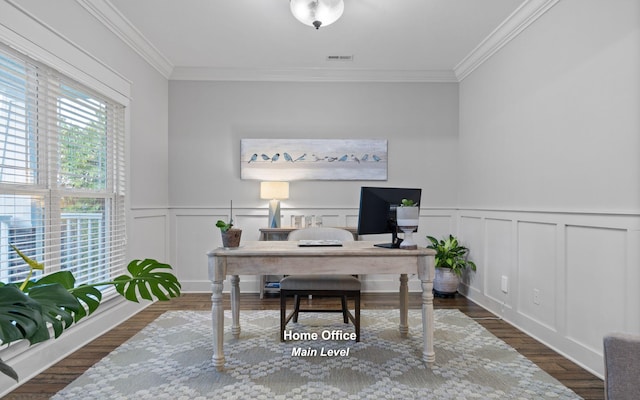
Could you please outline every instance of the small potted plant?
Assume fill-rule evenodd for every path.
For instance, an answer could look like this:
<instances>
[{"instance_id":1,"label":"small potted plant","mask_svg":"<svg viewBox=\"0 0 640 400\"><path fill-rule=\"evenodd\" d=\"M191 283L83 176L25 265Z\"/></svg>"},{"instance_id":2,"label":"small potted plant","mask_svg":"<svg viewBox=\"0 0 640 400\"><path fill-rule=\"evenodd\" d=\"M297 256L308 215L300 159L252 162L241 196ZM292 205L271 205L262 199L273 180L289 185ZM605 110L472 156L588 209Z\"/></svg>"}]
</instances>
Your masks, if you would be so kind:
<instances>
[{"instance_id":1,"label":"small potted plant","mask_svg":"<svg viewBox=\"0 0 640 400\"><path fill-rule=\"evenodd\" d=\"M405 249L417 249L417 245L413 240L413 231L417 229L419 221L419 208L417 203L409 199L402 199L400 206L396 208L396 221L398 228L404 232L404 240L400 243L400 248Z\"/></svg>"},{"instance_id":2,"label":"small potted plant","mask_svg":"<svg viewBox=\"0 0 640 400\"><path fill-rule=\"evenodd\" d=\"M438 240L430 235L426 238L432 243L426 247L436 251L435 260L435 265L434 294L444 296L453 296L456 294L462 272L468 268L476 272L476 267L475 263L467 259L469 249L459 244L457 238L450 234L449 237L441 240Z\"/></svg>"},{"instance_id":3,"label":"small potted plant","mask_svg":"<svg viewBox=\"0 0 640 400\"><path fill-rule=\"evenodd\" d=\"M223 247L228 248L235 248L239 247L242 231L242 230L237 228L233 228L232 207L232 202L231 200L230 214L230 218L228 224L222 220L217 221L216 225L220 230L222 239Z\"/></svg>"}]
</instances>

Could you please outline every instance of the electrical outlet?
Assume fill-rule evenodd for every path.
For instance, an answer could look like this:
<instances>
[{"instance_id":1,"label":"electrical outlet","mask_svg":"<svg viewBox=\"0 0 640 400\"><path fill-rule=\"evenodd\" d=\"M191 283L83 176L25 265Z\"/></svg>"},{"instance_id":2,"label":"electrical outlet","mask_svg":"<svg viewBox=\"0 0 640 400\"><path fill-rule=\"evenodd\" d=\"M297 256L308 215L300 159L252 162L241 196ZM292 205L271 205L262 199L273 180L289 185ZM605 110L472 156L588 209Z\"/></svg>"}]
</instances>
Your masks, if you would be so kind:
<instances>
[{"instance_id":1,"label":"electrical outlet","mask_svg":"<svg viewBox=\"0 0 640 400\"><path fill-rule=\"evenodd\" d=\"M501 278L501 289L504 293L508 293L508 277L503 275Z\"/></svg>"},{"instance_id":2,"label":"electrical outlet","mask_svg":"<svg viewBox=\"0 0 640 400\"><path fill-rule=\"evenodd\" d=\"M535 305L539 305L540 303L540 292L538 289L534 289L533 292L533 302Z\"/></svg>"}]
</instances>

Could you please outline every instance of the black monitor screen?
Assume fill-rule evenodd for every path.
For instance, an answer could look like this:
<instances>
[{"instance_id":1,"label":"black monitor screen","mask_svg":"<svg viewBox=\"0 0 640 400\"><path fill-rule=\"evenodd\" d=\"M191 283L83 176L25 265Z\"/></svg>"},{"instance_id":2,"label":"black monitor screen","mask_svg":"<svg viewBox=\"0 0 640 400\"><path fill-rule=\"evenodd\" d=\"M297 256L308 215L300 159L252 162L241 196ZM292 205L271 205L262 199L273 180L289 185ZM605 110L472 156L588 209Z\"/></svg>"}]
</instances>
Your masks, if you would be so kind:
<instances>
[{"instance_id":1,"label":"black monitor screen","mask_svg":"<svg viewBox=\"0 0 640 400\"><path fill-rule=\"evenodd\" d=\"M396 212L396 207L400 205L403 199L413 200L416 204L420 204L421 194L421 189L417 188L364 187L361 188L358 224L358 233L359 235L392 233L392 243L380 245L382 247L399 247L400 241L397 237Z\"/></svg>"}]
</instances>

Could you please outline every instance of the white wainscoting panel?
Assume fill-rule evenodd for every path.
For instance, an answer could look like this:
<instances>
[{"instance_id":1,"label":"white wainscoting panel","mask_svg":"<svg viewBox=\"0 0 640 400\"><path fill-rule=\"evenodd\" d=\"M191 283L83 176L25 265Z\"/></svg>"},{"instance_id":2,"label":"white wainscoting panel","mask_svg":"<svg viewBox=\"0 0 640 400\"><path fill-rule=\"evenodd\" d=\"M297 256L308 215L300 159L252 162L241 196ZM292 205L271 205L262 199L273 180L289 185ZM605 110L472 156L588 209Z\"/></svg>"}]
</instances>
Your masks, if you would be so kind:
<instances>
[{"instance_id":1,"label":"white wainscoting panel","mask_svg":"<svg viewBox=\"0 0 640 400\"><path fill-rule=\"evenodd\" d=\"M517 298L517 310L525 316L545 326L551 330L557 330L556 321L557 312L558 288L564 287L557 279L558 266L556 257L557 249L556 224L521 221L518 223L517 252L517 259L518 281L514 283L514 291Z\"/></svg>"},{"instance_id":2,"label":"white wainscoting panel","mask_svg":"<svg viewBox=\"0 0 640 400\"><path fill-rule=\"evenodd\" d=\"M131 211L131 224L128 236L128 252L131 259L138 259L151 258L163 262L170 262L169 245L169 218L167 209L136 209Z\"/></svg>"},{"instance_id":3,"label":"white wainscoting panel","mask_svg":"<svg viewBox=\"0 0 640 400\"><path fill-rule=\"evenodd\" d=\"M179 278L183 285L187 285L191 282L205 281L208 280L207 273L206 255L207 251L221 245L221 240L219 231L215 224L218 219L222 219L227 220L227 217L222 215L214 215L197 214L193 215L181 215L177 216L174 229L175 233L175 249L173 256L176 265L179 271Z\"/></svg>"},{"instance_id":4,"label":"white wainscoting panel","mask_svg":"<svg viewBox=\"0 0 640 400\"><path fill-rule=\"evenodd\" d=\"M513 222L507 219L489 218L485 218L485 231L484 268L487 272L484 277L485 291L485 295L498 303L503 302L506 306L511 307L513 302L513 297L512 295L513 287L517 287L516 280L516 276L517 272L515 268L514 257ZM501 290L503 276L507 278L507 291L506 293Z\"/></svg>"},{"instance_id":5,"label":"white wainscoting panel","mask_svg":"<svg viewBox=\"0 0 640 400\"><path fill-rule=\"evenodd\" d=\"M208 278L207 259L207 253L211 250L221 246L222 242L220 231L215 225L218 220L229 221L229 209L212 209L191 208L187 209L172 209L171 214L172 222L171 226L172 248L172 264L177 271L184 292L211 292L211 283ZM267 214L261 215L260 211L244 209L234 209L233 218L234 227L242 230L241 240L259 240L259 227L267 224ZM256 277L241 277L241 290L249 292L257 291L258 285ZM229 282L225 282L226 287Z\"/></svg>"},{"instance_id":6,"label":"white wainscoting panel","mask_svg":"<svg viewBox=\"0 0 640 400\"><path fill-rule=\"evenodd\" d=\"M468 255L468 259L477 264L477 271L473 272L467 271L462 277L463 286L459 290L467 295L469 290L477 292L476 296L482 295L485 291L485 276L488 274L484 267L485 263L484 228L484 219L477 217L464 216L459 218L457 236L461 244L469 249Z\"/></svg>"},{"instance_id":7,"label":"white wainscoting panel","mask_svg":"<svg viewBox=\"0 0 640 400\"><path fill-rule=\"evenodd\" d=\"M588 226L566 226L566 241L567 245L566 262L567 283L566 287L567 299L567 337L577 343L594 352L601 352L603 334L612 331L623 331L625 327L626 280L627 244L626 230Z\"/></svg>"},{"instance_id":8,"label":"white wainscoting panel","mask_svg":"<svg viewBox=\"0 0 640 400\"><path fill-rule=\"evenodd\" d=\"M574 213L533 211L457 210L459 237L465 246L469 247L479 270L462 283L461 291L474 301L599 376L603 377L602 338L606 333L616 331L640 334L640 215L630 214ZM508 293L503 293L500 286L502 275L508 278Z\"/></svg>"},{"instance_id":9,"label":"white wainscoting panel","mask_svg":"<svg viewBox=\"0 0 640 400\"><path fill-rule=\"evenodd\" d=\"M427 235L432 236L440 240L450 235L448 234L454 234L456 230L456 220L453 214L452 215L450 210L448 215L437 214L431 211L424 213L422 213L419 228L420 239L425 239ZM428 245L429 241L425 241L426 245Z\"/></svg>"}]
</instances>

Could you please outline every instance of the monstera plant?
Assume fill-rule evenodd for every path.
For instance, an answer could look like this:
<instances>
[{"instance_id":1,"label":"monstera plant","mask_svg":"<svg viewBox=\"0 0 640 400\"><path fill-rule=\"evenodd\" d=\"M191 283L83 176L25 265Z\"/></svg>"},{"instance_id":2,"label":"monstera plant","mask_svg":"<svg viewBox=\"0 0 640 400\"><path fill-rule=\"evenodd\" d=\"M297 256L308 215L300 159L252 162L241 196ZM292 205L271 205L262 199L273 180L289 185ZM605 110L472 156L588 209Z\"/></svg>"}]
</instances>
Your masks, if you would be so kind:
<instances>
[{"instance_id":1,"label":"monstera plant","mask_svg":"<svg viewBox=\"0 0 640 400\"><path fill-rule=\"evenodd\" d=\"M27 278L24 282L7 284L0 282L0 344L6 344L23 339L29 341L30 345L50 339L50 327L56 339L74 323L96 311L102 301L102 292L97 288L113 285L117 292L129 301L137 302L141 299L151 300L155 299L163 301L180 296L181 285L173 274L167 271L172 266L150 259L130 261L127 268L129 274L123 274L110 281L76 285L76 279L70 271L59 271L35 280L30 280L34 270L43 270L45 265L30 258L13 246L12 247L30 268ZM0 359L0 372L18 381L18 376L15 370Z\"/></svg>"}]
</instances>

